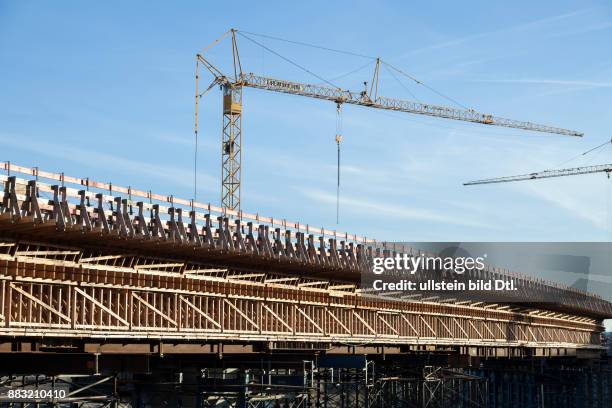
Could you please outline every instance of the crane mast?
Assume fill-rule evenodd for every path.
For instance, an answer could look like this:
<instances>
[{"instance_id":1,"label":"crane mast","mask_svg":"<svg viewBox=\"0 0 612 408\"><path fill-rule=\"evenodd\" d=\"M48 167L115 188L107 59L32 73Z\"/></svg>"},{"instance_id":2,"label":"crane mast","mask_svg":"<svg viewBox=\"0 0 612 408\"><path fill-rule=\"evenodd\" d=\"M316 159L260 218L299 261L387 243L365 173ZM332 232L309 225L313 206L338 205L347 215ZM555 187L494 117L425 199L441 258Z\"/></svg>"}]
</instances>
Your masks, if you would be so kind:
<instances>
[{"instance_id":1,"label":"crane mast","mask_svg":"<svg viewBox=\"0 0 612 408\"><path fill-rule=\"evenodd\" d=\"M510 182L559 177L579 175L604 172L607 173L609 179L612 169L612 164L604 164L599 165L552 170L549 170L521 175L494 178L472 181L464 183L464 185L471 185L488 184Z\"/></svg>"},{"instance_id":2,"label":"crane mast","mask_svg":"<svg viewBox=\"0 0 612 408\"><path fill-rule=\"evenodd\" d=\"M223 112L221 153L222 157L222 186L221 199L222 207L234 210L240 210L241 184L242 133L242 87L227 83L222 85L223 95Z\"/></svg>"},{"instance_id":3,"label":"crane mast","mask_svg":"<svg viewBox=\"0 0 612 408\"><path fill-rule=\"evenodd\" d=\"M379 75L381 60L377 57L371 84L362 91L349 91L334 87L302 83L256 75L252 73L243 74L236 38L237 30L231 29L209 47L211 47L227 36L231 34L233 65L233 77L226 75L200 54L196 55L196 141L198 129L197 119L198 99L215 85L221 86L223 93L223 118L221 147L222 161L222 182L221 207L240 211L242 140L242 90L246 87L331 101L339 106L344 103L378 109L388 110L468 122L496 126L579 137L584 136L581 132L524 121L503 118L469 109L458 109L449 107L379 96ZM202 94L197 90L200 64L205 67L215 78Z\"/></svg>"}]
</instances>

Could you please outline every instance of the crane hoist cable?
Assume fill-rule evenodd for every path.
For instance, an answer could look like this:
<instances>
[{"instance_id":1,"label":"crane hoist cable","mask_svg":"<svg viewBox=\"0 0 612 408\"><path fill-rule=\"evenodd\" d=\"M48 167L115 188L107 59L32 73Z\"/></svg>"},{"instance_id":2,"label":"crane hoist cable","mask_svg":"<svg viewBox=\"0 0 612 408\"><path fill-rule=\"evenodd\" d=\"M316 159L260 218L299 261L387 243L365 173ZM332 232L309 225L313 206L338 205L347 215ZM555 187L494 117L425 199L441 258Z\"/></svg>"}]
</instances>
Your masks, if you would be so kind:
<instances>
[{"instance_id":1,"label":"crane hoist cable","mask_svg":"<svg viewBox=\"0 0 612 408\"><path fill-rule=\"evenodd\" d=\"M612 265L612 223L611 211L612 199L612 182L607 182L606 206L606 221L607 237L609 247L608 254L609 261L608 265Z\"/></svg>"},{"instance_id":2,"label":"crane hoist cable","mask_svg":"<svg viewBox=\"0 0 612 408\"><path fill-rule=\"evenodd\" d=\"M301 65L259 42L251 38L246 34L302 46L305 46L342 54L365 58L372 60L379 60L381 64L387 67L394 71L408 78L417 84L422 86L441 97L466 110L471 110L466 105L461 103L455 99L439 91L413 76L383 60L378 57L375 57L348 51L340 50L303 42L290 40L268 35L236 30L236 33L247 39L260 47L313 76L327 84L337 88L341 88L331 82L340 78L336 78L331 80L327 80ZM350 73L353 73L362 69L362 67ZM408 91L413 97L412 92ZM369 63L364 66L370 65ZM415 97L417 101L419 100Z\"/></svg>"},{"instance_id":3,"label":"crane hoist cable","mask_svg":"<svg viewBox=\"0 0 612 408\"><path fill-rule=\"evenodd\" d=\"M367 63L360 66L350 71L340 74L339 75L329 79L329 81L335 81L339 80L356 73L366 68L371 66L374 62L372 61L368 61ZM323 83L318 83L320 84L314 84L317 85L323 85Z\"/></svg>"},{"instance_id":4,"label":"crane hoist cable","mask_svg":"<svg viewBox=\"0 0 612 408\"><path fill-rule=\"evenodd\" d=\"M269 52L284 60L289 63L313 76L318 79L335 88L340 89L340 87L334 84L294 61L288 58L266 46L244 34L240 31L237 31L236 33L246 39L263 48Z\"/></svg>"},{"instance_id":5,"label":"crane hoist cable","mask_svg":"<svg viewBox=\"0 0 612 408\"><path fill-rule=\"evenodd\" d=\"M340 172L341 148L340 148L343 137L342 134L342 104L337 102L337 107L336 111L337 115L336 126L336 134L335 139L337 146L337 187L336 224L340 223L339 222L340 194Z\"/></svg>"},{"instance_id":6,"label":"crane hoist cable","mask_svg":"<svg viewBox=\"0 0 612 408\"><path fill-rule=\"evenodd\" d=\"M585 155L589 153L602 147L607 145L612 144L612 137L610 140L603 143L581 154L584 155Z\"/></svg>"},{"instance_id":7,"label":"crane hoist cable","mask_svg":"<svg viewBox=\"0 0 612 408\"><path fill-rule=\"evenodd\" d=\"M422 103L410 89L402 82L397 77L393 72L392 70L388 68L386 64L382 65L385 69L398 84L415 100L420 103Z\"/></svg>"},{"instance_id":8,"label":"crane hoist cable","mask_svg":"<svg viewBox=\"0 0 612 408\"><path fill-rule=\"evenodd\" d=\"M297 45L319 49L336 53L358 57L375 60L376 57L371 56L353 52L349 51L341 50L327 47L304 42L292 40L284 39L279 37L256 33L240 30L240 32L251 35L259 37L288 43Z\"/></svg>"},{"instance_id":9,"label":"crane hoist cable","mask_svg":"<svg viewBox=\"0 0 612 408\"><path fill-rule=\"evenodd\" d=\"M197 180L198 158L199 132L199 121L198 112L199 100L218 83L217 79L213 80L209 85L204 91L200 93L198 88L199 80L199 60L196 59L195 82L195 114L194 133L195 137L194 156L194 191L193 200L195 201L197 198Z\"/></svg>"},{"instance_id":10,"label":"crane hoist cable","mask_svg":"<svg viewBox=\"0 0 612 408\"><path fill-rule=\"evenodd\" d=\"M410 79L416 83L426 88L432 92L449 101L462 108L468 110L472 109L454 99L438 91L432 87L424 83L413 76L409 74L398 68L397 68L385 61L381 60L383 64L402 75Z\"/></svg>"},{"instance_id":11,"label":"crane hoist cable","mask_svg":"<svg viewBox=\"0 0 612 408\"><path fill-rule=\"evenodd\" d=\"M560 167L578 158L588 155L588 154L601 148L608 145L612 145L612 137L610 140L603 143L586 151L575 156L561 163L554 167L556 168Z\"/></svg>"},{"instance_id":12,"label":"crane hoist cable","mask_svg":"<svg viewBox=\"0 0 612 408\"><path fill-rule=\"evenodd\" d=\"M198 106L200 97L199 92L198 86L199 78L199 61L200 60L196 59L195 80L195 116L194 131L195 137L194 160L194 196L193 200L195 201L197 198L197 169L198 147Z\"/></svg>"}]
</instances>

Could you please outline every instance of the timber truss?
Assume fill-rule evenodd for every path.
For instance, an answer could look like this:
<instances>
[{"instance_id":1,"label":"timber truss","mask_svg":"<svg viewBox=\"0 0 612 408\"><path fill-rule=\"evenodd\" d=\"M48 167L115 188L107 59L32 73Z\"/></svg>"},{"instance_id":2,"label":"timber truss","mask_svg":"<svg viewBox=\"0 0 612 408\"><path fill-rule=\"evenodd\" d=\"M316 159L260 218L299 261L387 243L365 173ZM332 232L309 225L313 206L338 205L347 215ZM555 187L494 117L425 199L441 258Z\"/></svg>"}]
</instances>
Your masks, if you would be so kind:
<instances>
[{"instance_id":1,"label":"timber truss","mask_svg":"<svg viewBox=\"0 0 612 408\"><path fill-rule=\"evenodd\" d=\"M6 336L34 336L100 339L154 339L207 342L232 341L267 344L272 348L280 344L315 344L320 348L358 344L409 347L440 346L501 348L506 356L521 348L546 349L545 353L563 353L581 348L600 349L601 319L612 314L612 304L585 292L491 268L481 272L481 277L512 276L524 282L525 296L554 295L560 302L544 308L474 302L432 301L375 296L359 289L360 273L369 269L373 254L394 254L399 249L377 248L374 240L240 212L232 212L190 201L11 165L5 162L4 195L0 209L0 334ZM19 179L10 172L30 174L34 179ZM40 178L60 181L53 185L41 183Z\"/></svg>"},{"instance_id":2,"label":"timber truss","mask_svg":"<svg viewBox=\"0 0 612 408\"><path fill-rule=\"evenodd\" d=\"M233 340L275 344L294 343L314 343L328 347L339 344L482 346L490 347L534 347L570 349L583 348L599 348L601 327L598 319L531 309L518 310L495 307L405 301L361 294L355 286L335 281L262 272L112 252L19 241L2 240L0 244L0 334L7 336L42 336L117 339L159 339L193 341L212 341Z\"/></svg>"},{"instance_id":3,"label":"timber truss","mask_svg":"<svg viewBox=\"0 0 612 408\"><path fill-rule=\"evenodd\" d=\"M418 256L425 254L413 248L394 244L380 243L367 238L290 221L216 207L211 205L124 187L22 167L6 162L2 166L7 175L0 175L0 181L4 183L4 196L0 205L0 230L9 236L28 237L51 241L130 249L139 253L163 254L169 257L181 257L249 268L256 266L298 274L319 275L325 278L332 277L358 283L363 275L371 275L372 257L399 255ZM612 304L593 294L548 281L533 278L517 273L487 265L485 269L466 271L464 279L500 280L513 280L519 289L511 298L501 299L506 303L532 303L539 300L549 309L604 318L612 316ZM29 180L17 178L14 173L27 174L34 178ZM426 275L429 271L422 271L418 275L424 279L436 279ZM39 179L52 180L60 184L44 184ZM446 301L438 295L435 300Z\"/></svg>"}]
</instances>

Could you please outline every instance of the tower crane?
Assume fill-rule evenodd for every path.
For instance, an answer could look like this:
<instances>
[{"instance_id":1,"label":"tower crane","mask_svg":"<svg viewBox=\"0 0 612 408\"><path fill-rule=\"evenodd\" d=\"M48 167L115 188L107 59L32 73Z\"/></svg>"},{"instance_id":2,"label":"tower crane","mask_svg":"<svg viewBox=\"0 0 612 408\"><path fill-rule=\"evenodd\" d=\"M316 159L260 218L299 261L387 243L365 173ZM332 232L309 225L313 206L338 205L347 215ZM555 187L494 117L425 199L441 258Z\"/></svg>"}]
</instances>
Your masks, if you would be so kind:
<instances>
[{"instance_id":1,"label":"tower crane","mask_svg":"<svg viewBox=\"0 0 612 408\"><path fill-rule=\"evenodd\" d=\"M198 135L198 101L204 94L217 85L221 87L223 96L222 149L222 183L221 206L231 210L240 210L242 139L243 87L255 88L273 92L289 94L330 101L338 106L349 104L385 110L395 111L487 125L572 136L583 136L581 132L524 121L509 119L478 112L472 109L460 109L387 97L379 95L379 72L382 63L399 72L404 73L379 58L375 60L374 73L369 87L365 83L365 89L361 91L351 91L342 89L302 67L299 67L326 83L327 85L310 84L274 78L243 72L237 41L237 34L242 36L272 52L281 58L297 66L297 64L259 43L235 29L231 29L216 40L206 50L196 55L196 105L195 122L196 144ZM225 74L202 55L227 37L231 37L233 70L231 74ZM213 80L201 94L198 88L201 65L212 74Z\"/></svg>"}]
</instances>

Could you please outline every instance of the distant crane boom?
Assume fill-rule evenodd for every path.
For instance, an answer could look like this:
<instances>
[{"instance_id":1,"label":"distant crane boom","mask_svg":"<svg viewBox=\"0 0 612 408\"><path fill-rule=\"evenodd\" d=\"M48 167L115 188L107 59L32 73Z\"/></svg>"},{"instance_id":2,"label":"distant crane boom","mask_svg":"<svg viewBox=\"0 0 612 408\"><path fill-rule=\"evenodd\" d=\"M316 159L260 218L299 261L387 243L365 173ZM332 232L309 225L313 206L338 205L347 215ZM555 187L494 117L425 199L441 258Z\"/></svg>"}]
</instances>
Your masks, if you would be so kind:
<instances>
[{"instance_id":1,"label":"distant crane boom","mask_svg":"<svg viewBox=\"0 0 612 408\"><path fill-rule=\"evenodd\" d=\"M520 181L548 178L560 177L578 175L604 172L607 173L609 179L612 169L612 164L603 164L599 165L553 170L547 170L528 174L495 178L472 181L463 184L466 185L470 185L487 184Z\"/></svg>"}]
</instances>

